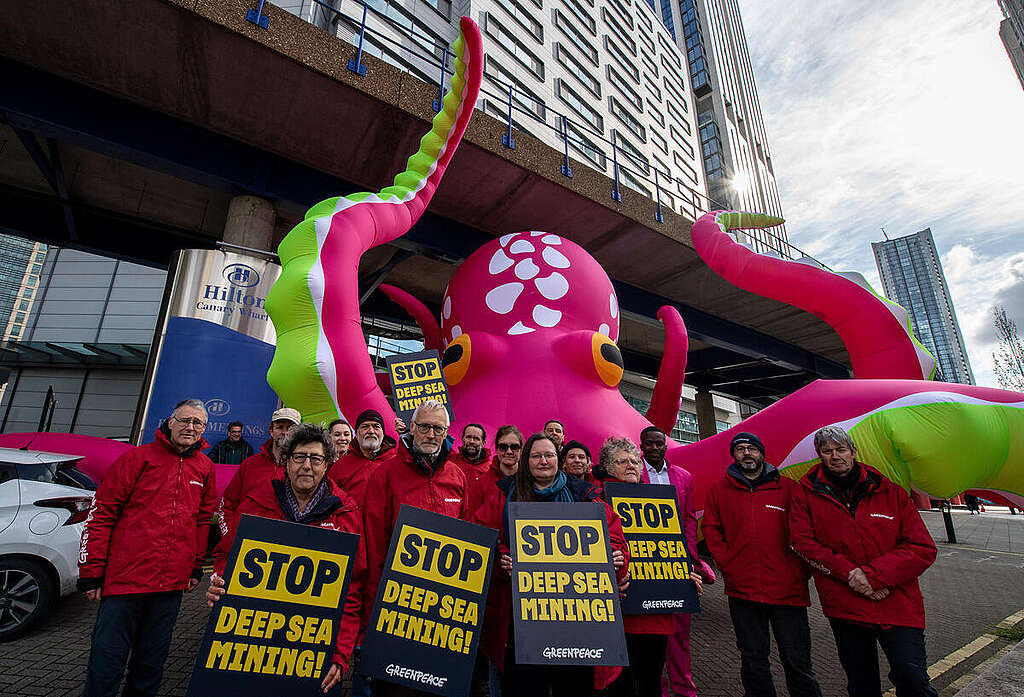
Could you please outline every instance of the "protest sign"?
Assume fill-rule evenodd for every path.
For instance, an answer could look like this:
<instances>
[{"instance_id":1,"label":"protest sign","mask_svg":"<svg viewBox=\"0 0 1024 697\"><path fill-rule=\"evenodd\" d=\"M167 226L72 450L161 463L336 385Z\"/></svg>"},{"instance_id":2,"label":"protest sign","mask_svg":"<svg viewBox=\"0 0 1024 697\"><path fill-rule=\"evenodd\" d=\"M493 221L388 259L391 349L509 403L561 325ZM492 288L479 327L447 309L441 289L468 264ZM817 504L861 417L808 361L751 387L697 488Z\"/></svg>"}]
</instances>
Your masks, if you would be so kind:
<instances>
[{"instance_id":1,"label":"protest sign","mask_svg":"<svg viewBox=\"0 0 1024 697\"><path fill-rule=\"evenodd\" d=\"M621 604L625 614L643 614L699 612L700 606L695 583L691 578L692 568L687 546L675 487L670 485L634 484L608 482L605 486L605 494L609 504L621 519L630 554L630 586Z\"/></svg>"},{"instance_id":2,"label":"protest sign","mask_svg":"<svg viewBox=\"0 0 1024 697\"><path fill-rule=\"evenodd\" d=\"M245 515L241 519L225 569L226 592L212 609L188 689L187 697L220 697L227 694L244 694L248 697L311 696L321 694L320 683L330 667L359 543L359 535Z\"/></svg>"},{"instance_id":3,"label":"protest sign","mask_svg":"<svg viewBox=\"0 0 1024 697\"><path fill-rule=\"evenodd\" d=\"M433 399L446 405L450 419L455 418L449 400L448 390L441 367L440 359L437 350L431 350L413 353L389 355L385 358L390 379L392 384L396 415L410 425L412 413L419 404Z\"/></svg>"},{"instance_id":4,"label":"protest sign","mask_svg":"<svg viewBox=\"0 0 1024 697\"><path fill-rule=\"evenodd\" d=\"M359 672L393 683L450 697L465 697L468 693L479 641L497 534L494 530L403 504L400 509L362 647Z\"/></svg>"},{"instance_id":5,"label":"protest sign","mask_svg":"<svg viewBox=\"0 0 1024 697\"><path fill-rule=\"evenodd\" d=\"M513 613L516 663L551 665L628 665L616 578L613 566L604 505L597 503L510 503L509 513L512 557Z\"/></svg>"}]
</instances>

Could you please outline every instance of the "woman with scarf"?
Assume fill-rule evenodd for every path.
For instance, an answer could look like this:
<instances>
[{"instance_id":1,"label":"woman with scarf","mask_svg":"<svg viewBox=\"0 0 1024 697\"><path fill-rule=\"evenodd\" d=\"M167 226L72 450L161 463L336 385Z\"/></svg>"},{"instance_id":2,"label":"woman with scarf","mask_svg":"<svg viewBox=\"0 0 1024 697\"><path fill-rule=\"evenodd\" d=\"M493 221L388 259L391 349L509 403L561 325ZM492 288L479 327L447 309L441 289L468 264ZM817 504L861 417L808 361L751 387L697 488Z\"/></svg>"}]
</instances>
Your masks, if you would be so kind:
<instances>
[{"instance_id":1,"label":"woman with scarf","mask_svg":"<svg viewBox=\"0 0 1024 697\"><path fill-rule=\"evenodd\" d=\"M502 683L502 697L536 696L573 697L593 694L594 668L587 666L538 666L515 663L514 641L511 635L511 588L509 575L512 568L509 543L509 502L602 502L596 488L559 470L556 444L548 435L539 432L526 440L515 475L499 481L493 493L473 515L473 521L499 531L498 551L498 567L492 577L481 643L485 655L503 672ZM621 591L628 587L628 555L620 518L604 503L614 564Z\"/></svg>"},{"instance_id":2,"label":"woman with scarf","mask_svg":"<svg viewBox=\"0 0 1024 697\"><path fill-rule=\"evenodd\" d=\"M608 691L609 697L660 697L662 693L662 675L665 665L668 639L676 630L673 616L669 614L643 614L639 615L624 615L623 620L630 666L624 668ZM642 483L642 462L640 453L636 445L624 437L609 437L600 449L598 464L595 470L604 485L617 482L635 484ZM692 576L696 584L698 595L702 594L702 579L696 572Z\"/></svg>"},{"instance_id":3,"label":"woman with scarf","mask_svg":"<svg viewBox=\"0 0 1024 697\"><path fill-rule=\"evenodd\" d=\"M225 592L224 570L242 513L362 535L362 516L354 500L325 475L336 454L333 442L327 430L312 424L302 423L292 427L284 438L280 451L280 462L285 470L277 477L266 481L250 490L240 504L227 532L214 551L214 568L207 594L208 605L212 608ZM365 564L360 543L360 557L356 562L348 589L343 618L340 625L332 664L325 672L320 685L324 694L339 683L347 668L350 655L358 633L361 601L360 585L357 581Z\"/></svg>"}]
</instances>

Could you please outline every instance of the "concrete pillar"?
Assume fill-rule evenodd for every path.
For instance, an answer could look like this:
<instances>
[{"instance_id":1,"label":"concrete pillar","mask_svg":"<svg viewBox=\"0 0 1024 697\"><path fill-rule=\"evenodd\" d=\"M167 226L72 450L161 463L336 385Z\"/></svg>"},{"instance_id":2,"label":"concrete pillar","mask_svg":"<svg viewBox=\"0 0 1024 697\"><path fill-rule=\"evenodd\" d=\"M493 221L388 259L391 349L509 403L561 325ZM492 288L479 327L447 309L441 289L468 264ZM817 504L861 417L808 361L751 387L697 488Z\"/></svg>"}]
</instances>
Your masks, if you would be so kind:
<instances>
[{"instance_id":1,"label":"concrete pillar","mask_svg":"<svg viewBox=\"0 0 1024 697\"><path fill-rule=\"evenodd\" d=\"M715 435L717 432L715 413L712 394L707 389L697 389L695 396L696 418L699 438L702 439Z\"/></svg>"},{"instance_id":2,"label":"concrete pillar","mask_svg":"<svg viewBox=\"0 0 1024 697\"><path fill-rule=\"evenodd\" d=\"M223 237L223 242L253 249L272 251L273 235L276 218L276 213L271 203L257 196L243 195L234 197L230 202Z\"/></svg>"}]
</instances>

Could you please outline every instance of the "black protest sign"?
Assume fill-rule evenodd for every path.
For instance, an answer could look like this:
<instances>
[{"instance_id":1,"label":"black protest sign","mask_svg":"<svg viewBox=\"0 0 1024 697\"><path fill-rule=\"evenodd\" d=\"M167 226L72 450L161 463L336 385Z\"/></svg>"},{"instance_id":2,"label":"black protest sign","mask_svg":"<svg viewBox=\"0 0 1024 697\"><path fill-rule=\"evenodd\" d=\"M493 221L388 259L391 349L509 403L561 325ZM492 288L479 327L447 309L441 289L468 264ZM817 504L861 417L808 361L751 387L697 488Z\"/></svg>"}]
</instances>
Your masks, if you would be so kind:
<instances>
[{"instance_id":1,"label":"black protest sign","mask_svg":"<svg viewBox=\"0 0 1024 697\"><path fill-rule=\"evenodd\" d=\"M562 665L629 665L604 505L597 503L510 503L509 519L513 565L512 578L516 662L523 664Z\"/></svg>"},{"instance_id":2,"label":"black protest sign","mask_svg":"<svg viewBox=\"0 0 1024 697\"><path fill-rule=\"evenodd\" d=\"M359 672L396 684L451 697L465 697L468 693L480 636L497 534L494 530L404 504L400 509L361 651Z\"/></svg>"},{"instance_id":3,"label":"black protest sign","mask_svg":"<svg viewBox=\"0 0 1024 697\"><path fill-rule=\"evenodd\" d=\"M630 554L630 585L622 604L625 614L646 614L700 612L700 606L695 582L691 578L692 568L675 487L670 485L614 483L609 481L605 486L605 495L610 505L621 519Z\"/></svg>"},{"instance_id":4,"label":"black protest sign","mask_svg":"<svg viewBox=\"0 0 1024 697\"><path fill-rule=\"evenodd\" d=\"M212 609L187 692L188 697L220 697L226 694L244 694L248 697L310 696L322 694L320 684L330 667L358 547L359 535L245 515L240 522L225 569L226 592Z\"/></svg>"},{"instance_id":5,"label":"black protest sign","mask_svg":"<svg viewBox=\"0 0 1024 697\"><path fill-rule=\"evenodd\" d=\"M435 400L444 404L448 411L450 420L454 418L449 399L448 390L441 367L441 363L437 350L431 350L413 353L389 355L385 358L393 390L396 416L403 419L411 427L410 423L412 414L418 405L429 400Z\"/></svg>"}]
</instances>

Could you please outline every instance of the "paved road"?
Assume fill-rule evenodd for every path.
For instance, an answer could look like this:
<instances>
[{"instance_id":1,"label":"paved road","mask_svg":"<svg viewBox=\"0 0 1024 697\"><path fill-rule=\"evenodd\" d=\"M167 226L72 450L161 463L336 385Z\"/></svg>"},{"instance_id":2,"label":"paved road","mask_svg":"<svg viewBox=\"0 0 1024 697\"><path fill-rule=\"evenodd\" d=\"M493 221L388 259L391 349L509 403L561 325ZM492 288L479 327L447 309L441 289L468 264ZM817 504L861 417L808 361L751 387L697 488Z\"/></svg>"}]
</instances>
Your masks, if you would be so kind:
<instances>
[{"instance_id":1,"label":"paved road","mask_svg":"<svg viewBox=\"0 0 1024 697\"><path fill-rule=\"evenodd\" d=\"M953 665L933 681L944 697L955 693L958 679L965 685L972 669L1002 651L1011 641L986 635L994 625L1024 608L1024 516L993 513L972 517L963 512L953 513L960 545L947 545L941 514L927 511L922 516L940 547L937 562L921 577L929 626L926 637L929 660L931 665L980 637L965 660L950 659ZM95 609L81 594L64 599L48 624L16 641L0 645L0 693L10 697L80 695ZM695 619L693 633L694 675L701 695L708 697L735 697L742 694L738 674L738 656L721 583L707 588L703 601L703 613ZM200 591L185 597L160 695L183 696L207 614ZM815 598L810 611L814 664L826 696L845 696L845 684L831 633ZM781 671L775 679L780 695L786 694ZM985 644L978 652L973 648Z\"/></svg>"}]
</instances>

